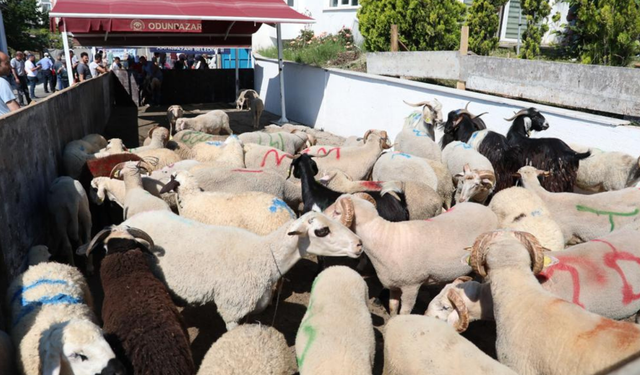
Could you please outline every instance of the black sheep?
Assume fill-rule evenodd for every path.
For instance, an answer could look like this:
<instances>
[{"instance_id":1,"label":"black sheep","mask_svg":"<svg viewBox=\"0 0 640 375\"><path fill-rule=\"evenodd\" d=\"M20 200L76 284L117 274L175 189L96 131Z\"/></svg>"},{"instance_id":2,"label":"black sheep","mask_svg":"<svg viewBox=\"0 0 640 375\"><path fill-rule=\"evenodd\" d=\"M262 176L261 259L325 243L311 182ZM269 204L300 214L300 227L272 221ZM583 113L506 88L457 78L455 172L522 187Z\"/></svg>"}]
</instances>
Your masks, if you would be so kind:
<instances>
[{"instance_id":1,"label":"black sheep","mask_svg":"<svg viewBox=\"0 0 640 375\"><path fill-rule=\"evenodd\" d=\"M529 165L541 170L550 172L549 177L542 179L541 185L549 192L573 192L580 160L590 157L590 152L578 153L561 140L556 138L529 138L531 131L542 131L548 129L549 125L545 118L537 109L532 107L520 111L507 121L514 120L507 134L507 141L513 147L519 147L523 159L521 166Z\"/></svg>"},{"instance_id":2,"label":"black sheep","mask_svg":"<svg viewBox=\"0 0 640 375\"><path fill-rule=\"evenodd\" d=\"M106 244L107 253L101 264L100 274L104 293L102 316L104 323L103 331L117 355L126 366L128 374L191 375L195 373L195 366L193 361L186 327L164 284L152 274L145 246L154 247L150 236L139 229L119 226L104 229L94 237L87 250L87 256L97 245Z\"/></svg>"}]
</instances>

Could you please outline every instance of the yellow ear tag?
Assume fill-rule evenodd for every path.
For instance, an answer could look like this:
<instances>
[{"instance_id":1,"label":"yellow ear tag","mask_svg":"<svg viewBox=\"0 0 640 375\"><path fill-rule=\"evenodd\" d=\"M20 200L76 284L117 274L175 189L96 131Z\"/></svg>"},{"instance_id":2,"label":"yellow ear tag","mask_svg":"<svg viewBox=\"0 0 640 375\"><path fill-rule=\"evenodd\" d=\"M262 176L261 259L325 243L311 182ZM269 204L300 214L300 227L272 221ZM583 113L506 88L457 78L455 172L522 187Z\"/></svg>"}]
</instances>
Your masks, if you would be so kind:
<instances>
[{"instance_id":1,"label":"yellow ear tag","mask_svg":"<svg viewBox=\"0 0 640 375\"><path fill-rule=\"evenodd\" d=\"M559 261L557 258L550 256L544 256L544 268L550 267L559 263Z\"/></svg>"},{"instance_id":2,"label":"yellow ear tag","mask_svg":"<svg viewBox=\"0 0 640 375\"><path fill-rule=\"evenodd\" d=\"M471 266L470 263L470 259L471 255L464 255L461 260L462 264L469 266Z\"/></svg>"}]
</instances>

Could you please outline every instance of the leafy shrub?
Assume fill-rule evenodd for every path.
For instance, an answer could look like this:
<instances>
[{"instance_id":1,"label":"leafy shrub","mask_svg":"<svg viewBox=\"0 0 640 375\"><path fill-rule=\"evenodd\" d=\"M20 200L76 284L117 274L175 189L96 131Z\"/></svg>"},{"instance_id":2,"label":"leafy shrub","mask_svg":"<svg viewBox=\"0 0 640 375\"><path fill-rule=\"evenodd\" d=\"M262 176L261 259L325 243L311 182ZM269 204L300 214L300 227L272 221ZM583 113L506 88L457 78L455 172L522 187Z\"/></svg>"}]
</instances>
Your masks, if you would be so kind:
<instances>
[{"instance_id":1,"label":"leafy shrub","mask_svg":"<svg viewBox=\"0 0 640 375\"><path fill-rule=\"evenodd\" d=\"M551 8L548 0L521 0L520 6L521 4L522 13L526 18L526 28L523 33L522 38L522 46L520 52L520 57L524 59L532 59L539 55L540 55L540 44L543 36L549 29L548 25L543 20L550 14Z\"/></svg>"},{"instance_id":2,"label":"leafy shrub","mask_svg":"<svg viewBox=\"0 0 640 375\"><path fill-rule=\"evenodd\" d=\"M392 24L396 24L398 28L399 39L410 51L425 50L453 50L458 48L460 37L460 26L464 19L466 7L463 3L457 0L361 0L357 15L359 20L360 30L365 39L364 46L367 51L390 51L390 29Z\"/></svg>"},{"instance_id":3,"label":"leafy shrub","mask_svg":"<svg viewBox=\"0 0 640 375\"><path fill-rule=\"evenodd\" d=\"M499 39L497 35L499 27L499 21L498 8L504 5L509 0L474 0L468 11L467 25L469 26L469 49L479 55L487 55L498 47Z\"/></svg>"}]
</instances>

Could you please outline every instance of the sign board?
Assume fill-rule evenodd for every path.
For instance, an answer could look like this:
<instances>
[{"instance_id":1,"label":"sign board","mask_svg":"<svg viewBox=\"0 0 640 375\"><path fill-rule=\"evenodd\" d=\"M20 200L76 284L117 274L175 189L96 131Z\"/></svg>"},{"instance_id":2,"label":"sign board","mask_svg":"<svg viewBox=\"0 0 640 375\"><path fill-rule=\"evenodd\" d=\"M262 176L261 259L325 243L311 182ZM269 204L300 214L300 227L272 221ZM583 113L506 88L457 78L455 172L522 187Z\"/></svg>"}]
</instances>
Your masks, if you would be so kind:
<instances>
[{"instance_id":1,"label":"sign board","mask_svg":"<svg viewBox=\"0 0 640 375\"><path fill-rule=\"evenodd\" d=\"M212 54L210 55L216 54L218 50L217 48L203 47L157 47L155 48L150 48L151 53L171 53L182 54L180 53L189 54Z\"/></svg>"}]
</instances>

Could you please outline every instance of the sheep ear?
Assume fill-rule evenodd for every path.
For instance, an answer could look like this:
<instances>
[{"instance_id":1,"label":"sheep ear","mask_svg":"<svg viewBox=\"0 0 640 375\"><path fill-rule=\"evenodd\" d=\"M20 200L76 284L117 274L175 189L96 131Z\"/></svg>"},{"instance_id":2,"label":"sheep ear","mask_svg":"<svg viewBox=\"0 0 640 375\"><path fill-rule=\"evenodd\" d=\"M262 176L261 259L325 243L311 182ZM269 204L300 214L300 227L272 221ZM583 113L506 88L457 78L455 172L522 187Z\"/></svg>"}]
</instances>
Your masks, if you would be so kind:
<instances>
[{"instance_id":1,"label":"sheep ear","mask_svg":"<svg viewBox=\"0 0 640 375\"><path fill-rule=\"evenodd\" d=\"M452 309L454 310L448 315L447 320L447 324L448 324L453 327L456 327L460 318L458 311L456 309Z\"/></svg>"},{"instance_id":2,"label":"sheep ear","mask_svg":"<svg viewBox=\"0 0 640 375\"><path fill-rule=\"evenodd\" d=\"M313 218L307 221L306 219L300 218L298 219L292 223L287 232L288 235L291 236L295 235L298 236L307 236L307 232L309 224L313 223Z\"/></svg>"},{"instance_id":3,"label":"sheep ear","mask_svg":"<svg viewBox=\"0 0 640 375\"><path fill-rule=\"evenodd\" d=\"M44 356L41 356L43 362L42 365L42 375L60 375L61 369L61 356L59 351L51 348L51 344L49 340L44 340L46 346Z\"/></svg>"}]
</instances>

